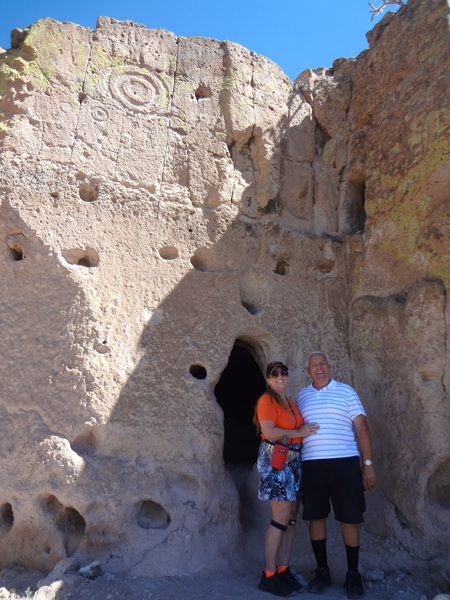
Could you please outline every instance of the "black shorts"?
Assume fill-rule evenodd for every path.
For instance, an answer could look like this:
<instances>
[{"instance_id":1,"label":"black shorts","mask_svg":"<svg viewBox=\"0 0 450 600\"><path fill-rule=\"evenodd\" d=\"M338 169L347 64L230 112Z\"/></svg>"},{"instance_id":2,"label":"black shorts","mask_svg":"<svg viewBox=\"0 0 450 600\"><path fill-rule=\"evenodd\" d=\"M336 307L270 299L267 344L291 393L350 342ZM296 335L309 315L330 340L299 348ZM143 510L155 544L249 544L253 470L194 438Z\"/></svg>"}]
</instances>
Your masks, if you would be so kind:
<instances>
[{"instance_id":1,"label":"black shorts","mask_svg":"<svg viewBox=\"0 0 450 600\"><path fill-rule=\"evenodd\" d=\"M359 524L364 521L363 516L366 507L363 489L359 456L345 458L309 460L303 462L302 471L303 497L304 508L302 518L307 521L321 520L327 517L330 512L330 499L333 506L335 517L339 522L350 524Z\"/></svg>"}]
</instances>

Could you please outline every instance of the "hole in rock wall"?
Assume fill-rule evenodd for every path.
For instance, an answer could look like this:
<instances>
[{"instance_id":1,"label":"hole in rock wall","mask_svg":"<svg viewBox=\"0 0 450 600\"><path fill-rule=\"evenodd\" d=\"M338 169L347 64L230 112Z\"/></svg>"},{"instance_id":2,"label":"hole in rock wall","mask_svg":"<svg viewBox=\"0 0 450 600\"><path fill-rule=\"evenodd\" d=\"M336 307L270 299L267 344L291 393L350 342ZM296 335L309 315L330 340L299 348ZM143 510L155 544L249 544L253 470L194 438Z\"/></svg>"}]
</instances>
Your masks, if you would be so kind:
<instances>
[{"instance_id":1,"label":"hole in rock wall","mask_svg":"<svg viewBox=\"0 0 450 600\"><path fill-rule=\"evenodd\" d=\"M24 248L27 244L26 237L22 233L18 233L9 235L6 240L8 248L10 258L14 261L22 261L26 256Z\"/></svg>"},{"instance_id":2,"label":"hole in rock wall","mask_svg":"<svg viewBox=\"0 0 450 600\"><path fill-rule=\"evenodd\" d=\"M23 252L22 248L18 245L14 244L13 246L9 246L9 250L10 256L14 261L19 261L23 260Z\"/></svg>"},{"instance_id":3,"label":"hole in rock wall","mask_svg":"<svg viewBox=\"0 0 450 600\"><path fill-rule=\"evenodd\" d=\"M257 399L266 390L266 381L252 354L250 345L243 341L237 340L231 352L228 363L215 387L214 391L216 398L224 413L224 424L225 434L223 454L225 463L238 463L251 465L256 462L260 440L253 423L254 410Z\"/></svg>"},{"instance_id":4,"label":"hole in rock wall","mask_svg":"<svg viewBox=\"0 0 450 600\"><path fill-rule=\"evenodd\" d=\"M44 500L43 507L45 512L49 514L55 523L63 538L67 556L72 556L78 549L84 536L86 527L86 522L82 515L73 507L65 507L54 495L50 495Z\"/></svg>"},{"instance_id":5,"label":"hole in rock wall","mask_svg":"<svg viewBox=\"0 0 450 600\"><path fill-rule=\"evenodd\" d=\"M223 455L226 468L233 480L240 498L240 511L239 518L244 531L248 531L258 526L255 520L257 513L257 491L253 474L254 465L256 461L260 442L260 438L253 423L254 410L257 399L266 390L266 382L257 363L254 358L255 349L248 342L238 339L235 343L226 366L215 388L216 398L224 413L224 444Z\"/></svg>"},{"instance_id":6,"label":"hole in rock wall","mask_svg":"<svg viewBox=\"0 0 450 600\"><path fill-rule=\"evenodd\" d=\"M98 199L99 195L99 185L91 183L84 183L79 186L79 195L81 199L86 202L92 202Z\"/></svg>"},{"instance_id":7,"label":"hole in rock wall","mask_svg":"<svg viewBox=\"0 0 450 600\"><path fill-rule=\"evenodd\" d=\"M439 466L435 472L430 478L427 485L427 494L430 502L450 511L450 458L449 458Z\"/></svg>"},{"instance_id":8,"label":"hole in rock wall","mask_svg":"<svg viewBox=\"0 0 450 600\"><path fill-rule=\"evenodd\" d=\"M165 246L159 249L159 253L162 258L166 260L171 260L176 259L179 255L178 250L176 247L172 246Z\"/></svg>"},{"instance_id":9,"label":"hole in rock wall","mask_svg":"<svg viewBox=\"0 0 450 600\"><path fill-rule=\"evenodd\" d=\"M329 273L333 270L335 263L334 259L332 258L325 257L321 262L319 266L319 271L322 273Z\"/></svg>"},{"instance_id":10,"label":"hole in rock wall","mask_svg":"<svg viewBox=\"0 0 450 600\"><path fill-rule=\"evenodd\" d=\"M191 263L194 268L199 271L208 271L207 256L207 252L205 248L200 248L195 251L190 260Z\"/></svg>"},{"instance_id":11,"label":"hole in rock wall","mask_svg":"<svg viewBox=\"0 0 450 600\"><path fill-rule=\"evenodd\" d=\"M274 199L269 199L266 205L262 210L262 214L276 214L279 212L280 208L280 202L278 198L272 198Z\"/></svg>"},{"instance_id":12,"label":"hole in rock wall","mask_svg":"<svg viewBox=\"0 0 450 600\"><path fill-rule=\"evenodd\" d=\"M367 215L365 207L366 199L366 182L362 180L357 187L359 192L359 198L357 198L353 207L354 221L353 231L359 231L363 232L366 221Z\"/></svg>"},{"instance_id":13,"label":"hole in rock wall","mask_svg":"<svg viewBox=\"0 0 450 600\"><path fill-rule=\"evenodd\" d=\"M11 504L9 503L4 503L0 509L0 533L6 533L10 531L13 525L14 521L14 516Z\"/></svg>"},{"instance_id":14,"label":"hole in rock wall","mask_svg":"<svg viewBox=\"0 0 450 600\"><path fill-rule=\"evenodd\" d=\"M207 99L212 97L212 93L211 89L207 86L200 84L198 88L196 89L195 93L195 97L198 101L199 100Z\"/></svg>"},{"instance_id":15,"label":"hole in rock wall","mask_svg":"<svg viewBox=\"0 0 450 600\"><path fill-rule=\"evenodd\" d=\"M367 215L365 209L366 186L365 180L360 187L360 191L361 197L360 204L358 208L358 226L360 231L364 231L364 228Z\"/></svg>"},{"instance_id":16,"label":"hole in rock wall","mask_svg":"<svg viewBox=\"0 0 450 600\"><path fill-rule=\"evenodd\" d=\"M86 250L80 249L70 249L62 251L62 255L66 262L70 264L85 267L91 268L99 266L99 257L98 253L95 249L91 248L86 248Z\"/></svg>"},{"instance_id":17,"label":"hole in rock wall","mask_svg":"<svg viewBox=\"0 0 450 600\"><path fill-rule=\"evenodd\" d=\"M96 450L97 444L97 440L93 431L91 427L88 430L83 432L75 438L75 440L71 443L71 447L73 451L80 455L87 455L91 454Z\"/></svg>"},{"instance_id":18,"label":"hole in rock wall","mask_svg":"<svg viewBox=\"0 0 450 600\"><path fill-rule=\"evenodd\" d=\"M190 367L189 371L192 376L196 379L202 380L207 378L207 372L205 367L199 364L194 364Z\"/></svg>"},{"instance_id":19,"label":"hole in rock wall","mask_svg":"<svg viewBox=\"0 0 450 600\"><path fill-rule=\"evenodd\" d=\"M241 304L250 314L255 316L260 314L264 309L264 301L260 296L264 296L263 289L264 289L264 285L262 281L256 277L246 275L239 283L239 295Z\"/></svg>"},{"instance_id":20,"label":"hole in rock wall","mask_svg":"<svg viewBox=\"0 0 450 600\"><path fill-rule=\"evenodd\" d=\"M244 308L251 314L255 316L261 312L261 308L251 302L243 300L241 300L241 303Z\"/></svg>"},{"instance_id":21,"label":"hole in rock wall","mask_svg":"<svg viewBox=\"0 0 450 600\"><path fill-rule=\"evenodd\" d=\"M280 275L284 277L290 274L290 265L285 261L279 260L281 261L278 261L274 270L274 273Z\"/></svg>"},{"instance_id":22,"label":"hole in rock wall","mask_svg":"<svg viewBox=\"0 0 450 600\"><path fill-rule=\"evenodd\" d=\"M170 516L166 510L161 505L149 500L144 500L138 504L137 525L143 529L164 529L168 527L170 523Z\"/></svg>"},{"instance_id":23,"label":"hole in rock wall","mask_svg":"<svg viewBox=\"0 0 450 600\"><path fill-rule=\"evenodd\" d=\"M355 176L350 178L347 184L345 197L346 199L346 205L343 215L345 223L345 233L350 234L356 232L363 232L366 219L365 203L366 187L365 180L357 173Z\"/></svg>"}]
</instances>

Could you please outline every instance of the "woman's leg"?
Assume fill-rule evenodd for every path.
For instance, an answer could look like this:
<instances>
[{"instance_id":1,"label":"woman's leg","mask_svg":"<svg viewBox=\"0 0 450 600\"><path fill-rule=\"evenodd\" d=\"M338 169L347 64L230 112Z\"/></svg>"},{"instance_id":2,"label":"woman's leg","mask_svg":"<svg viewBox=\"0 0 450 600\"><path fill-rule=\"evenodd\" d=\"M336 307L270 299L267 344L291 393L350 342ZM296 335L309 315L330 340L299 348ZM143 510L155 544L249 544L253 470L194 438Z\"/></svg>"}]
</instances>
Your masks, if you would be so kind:
<instances>
[{"instance_id":1,"label":"woman's leg","mask_svg":"<svg viewBox=\"0 0 450 600\"><path fill-rule=\"evenodd\" d=\"M284 535L281 541L278 552L278 566L289 566L289 562L294 539L295 531L295 524L293 525L289 525L287 531ZM295 500L297 501L286 502L290 508L289 521L294 520L295 522L300 504L300 500Z\"/></svg>"},{"instance_id":2,"label":"woman's leg","mask_svg":"<svg viewBox=\"0 0 450 600\"><path fill-rule=\"evenodd\" d=\"M277 556L284 537L288 534L270 524L266 534L265 543L266 570L271 571L277 571ZM273 500L269 500L272 512L272 520L284 526L288 526L289 520L291 519L292 509L291 505L296 503Z\"/></svg>"}]
</instances>

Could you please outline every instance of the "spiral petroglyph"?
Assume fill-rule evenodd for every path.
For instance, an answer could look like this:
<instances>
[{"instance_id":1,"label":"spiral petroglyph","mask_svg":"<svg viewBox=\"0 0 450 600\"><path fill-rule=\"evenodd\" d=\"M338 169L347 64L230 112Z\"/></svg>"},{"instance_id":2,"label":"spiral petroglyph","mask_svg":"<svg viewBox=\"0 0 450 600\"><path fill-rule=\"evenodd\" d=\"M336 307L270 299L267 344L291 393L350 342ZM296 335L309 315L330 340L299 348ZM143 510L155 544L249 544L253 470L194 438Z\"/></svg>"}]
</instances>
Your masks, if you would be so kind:
<instances>
[{"instance_id":1,"label":"spiral petroglyph","mask_svg":"<svg viewBox=\"0 0 450 600\"><path fill-rule=\"evenodd\" d=\"M113 75L110 79L110 90L113 95L121 104L130 109L141 111L160 106L165 106L167 102L168 96L164 86L161 83L156 75L150 73L146 74L134 72L129 72L118 75Z\"/></svg>"},{"instance_id":2,"label":"spiral petroglyph","mask_svg":"<svg viewBox=\"0 0 450 600\"><path fill-rule=\"evenodd\" d=\"M92 108L91 113L93 119L98 122L102 122L108 120L109 115L108 114L108 113L104 108L100 107L96 107Z\"/></svg>"}]
</instances>

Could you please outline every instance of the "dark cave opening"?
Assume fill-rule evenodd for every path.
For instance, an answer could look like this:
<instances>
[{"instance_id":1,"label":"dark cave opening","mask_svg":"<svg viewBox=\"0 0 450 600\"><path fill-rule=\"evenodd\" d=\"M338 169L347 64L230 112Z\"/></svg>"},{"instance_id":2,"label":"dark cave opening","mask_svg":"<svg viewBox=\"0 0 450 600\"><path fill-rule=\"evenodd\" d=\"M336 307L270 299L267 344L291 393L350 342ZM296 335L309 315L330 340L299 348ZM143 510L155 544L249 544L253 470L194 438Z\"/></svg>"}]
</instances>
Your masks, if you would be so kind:
<instances>
[{"instance_id":1,"label":"dark cave opening","mask_svg":"<svg viewBox=\"0 0 450 600\"><path fill-rule=\"evenodd\" d=\"M251 345L236 339L227 364L215 388L215 396L224 413L224 424L225 434L223 454L225 463L252 465L256 462L260 440L253 423L254 410L257 399L266 390L266 381L256 361L251 352Z\"/></svg>"}]
</instances>

